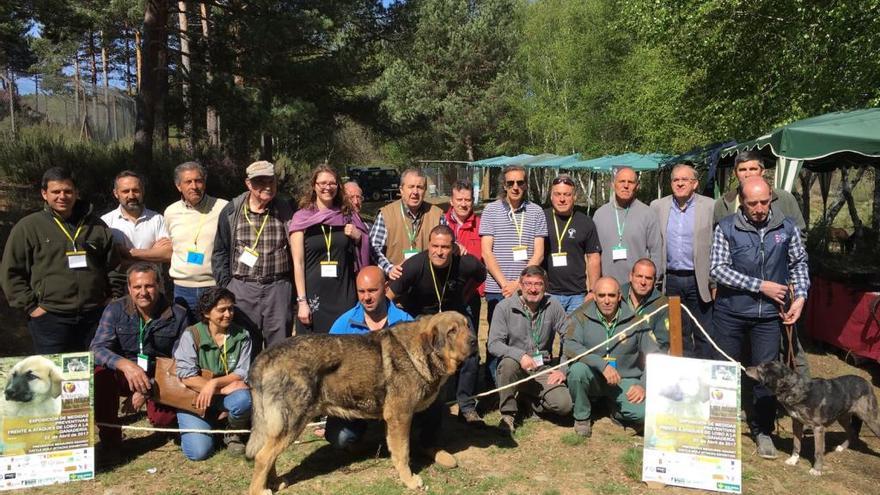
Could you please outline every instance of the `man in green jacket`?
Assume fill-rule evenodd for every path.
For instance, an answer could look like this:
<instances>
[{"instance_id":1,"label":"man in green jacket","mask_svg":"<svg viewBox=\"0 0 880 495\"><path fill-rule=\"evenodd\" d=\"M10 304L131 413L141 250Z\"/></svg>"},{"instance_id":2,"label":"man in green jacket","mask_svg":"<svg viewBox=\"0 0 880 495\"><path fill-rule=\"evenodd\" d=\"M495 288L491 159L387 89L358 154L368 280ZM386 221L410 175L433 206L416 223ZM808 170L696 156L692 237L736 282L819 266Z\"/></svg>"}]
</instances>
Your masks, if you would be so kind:
<instances>
[{"instance_id":1,"label":"man in green jacket","mask_svg":"<svg viewBox=\"0 0 880 495\"><path fill-rule=\"evenodd\" d=\"M613 402L612 418L630 425L643 425L645 414L645 390L646 376L642 365L644 355L660 351L656 340L648 325L640 321L627 304L623 304L619 284L612 277L602 277L596 284L594 290L595 300L585 303L572 314L563 346L564 357L571 359L597 346L595 350L581 357L569 366L567 377L568 386L574 403L573 411L575 433L585 437L591 436L591 398L606 398ZM606 343L602 342L620 333L618 337Z\"/></svg>"},{"instance_id":2,"label":"man in green jacket","mask_svg":"<svg viewBox=\"0 0 880 495\"><path fill-rule=\"evenodd\" d=\"M668 298L655 288L656 274L656 268L653 262L647 258L640 258L634 265L631 271L629 282L621 286L624 303L628 304L631 310L639 317L650 315L647 323L654 335L661 350L665 352L669 347L669 326L668 307L655 312L659 308L668 304Z\"/></svg>"},{"instance_id":3,"label":"man in green jacket","mask_svg":"<svg viewBox=\"0 0 880 495\"><path fill-rule=\"evenodd\" d=\"M40 193L47 204L43 210L26 216L14 226L7 241L0 269L0 281L10 306L24 310L29 316L28 327L33 340L35 354L87 351L104 308L110 296L108 272L118 265L118 258L113 248L112 233L87 202L78 200L75 182L69 170L54 166L43 174Z\"/></svg>"}]
</instances>

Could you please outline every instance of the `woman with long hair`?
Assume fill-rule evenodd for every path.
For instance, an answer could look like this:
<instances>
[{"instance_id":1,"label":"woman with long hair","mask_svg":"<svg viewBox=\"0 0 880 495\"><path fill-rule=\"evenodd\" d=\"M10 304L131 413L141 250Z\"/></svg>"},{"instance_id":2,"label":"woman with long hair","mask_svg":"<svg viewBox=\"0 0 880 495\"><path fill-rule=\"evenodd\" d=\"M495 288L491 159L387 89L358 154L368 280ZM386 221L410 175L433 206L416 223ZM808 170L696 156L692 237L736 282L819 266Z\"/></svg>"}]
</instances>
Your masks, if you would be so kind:
<instances>
[{"instance_id":1,"label":"woman with long hair","mask_svg":"<svg viewBox=\"0 0 880 495\"><path fill-rule=\"evenodd\" d=\"M333 168L320 164L312 171L311 178L301 197L298 210L289 224L290 242L293 257L294 279L297 292L297 332L327 333L338 316L356 305L355 275L358 269L369 264L369 244L368 231L358 214L354 212L344 194L339 176Z\"/></svg>"}]
</instances>

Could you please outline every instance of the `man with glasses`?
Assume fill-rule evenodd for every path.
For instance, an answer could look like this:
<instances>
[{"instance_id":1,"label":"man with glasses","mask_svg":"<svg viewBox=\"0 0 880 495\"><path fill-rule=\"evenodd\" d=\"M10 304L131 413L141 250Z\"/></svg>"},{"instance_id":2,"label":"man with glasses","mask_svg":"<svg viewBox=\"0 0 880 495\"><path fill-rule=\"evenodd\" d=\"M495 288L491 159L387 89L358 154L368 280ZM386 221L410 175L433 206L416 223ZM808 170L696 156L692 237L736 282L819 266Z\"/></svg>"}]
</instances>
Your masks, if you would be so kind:
<instances>
[{"instance_id":1,"label":"man with glasses","mask_svg":"<svg viewBox=\"0 0 880 495\"><path fill-rule=\"evenodd\" d=\"M277 197L277 182L273 163L258 160L247 167L245 184L248 190L227 204L220 214L212 257L212 270L218 286L228 288L236 297L237 313L245 318L245 325L252 331L260 330L266 347L282 342L291 332L292 315L291 310L292 291L291 274L292 261L287 232L287 225L293 215L293 208L288 200ZM255 345L257 351L262 347Z\"/></svg>"},{"instance_id":2,"label":"man with glasses","mask_svg":"<svg viewBox=\"0 0 880 495\"><path fill-rule=\"evenodd\" d=\"M601 274L601 254L602 250L594 222L590 217L574 208L577 197L575 183L569 174L561 174L553 179L550 194L551 207L545 210L547 224L550 236L546 236L544 265L548 275L548 294L556 298L569 315L582 304L592 298L591 289Z\"/></svg>"},{"instance_id":3,"label":"man with glasses","mask_svg":"<svg viewBox=\"0 0 880 495\"><path fill-rule=\"evenodd\" d=\"M662 244L658 219L656 213L635 197L640 183L636 173L631 167L622 167L617 170L612 183L614 193L607 204L600 207L593 216L603 249L601 255L602 275L613 277L618 283L627 280L635 261L646 256L652 260L658 268L658 278L662 278L662 263L661 258Z\"/></svg>"},{"instance_id":4,"label":"man with glasses","mask_svg":"<svg viewBox=\"0 0 880 495\"><path fill-rule=\"evenodd\" d=\"M374 257L378 260L378 265L392 281L401 276L403 262L427 248L429 241L429 233L434 226L445 223L442 210L436 206L424 201L427 188L427 178L420 169L410 168L402 172L400 188L401 199L393 202L380 209L369 234Z\"/></svg>"},{"instance_id":5,"label":"man with glasses","mask_svg":"<svg viewBox=\"0 0 880 495\"><path fill-rule=\"evenodd\" d=\"M488 340L488 350L499 358L496 373L496 380L499 387L516 382L553 365L553 348L557 335L561 338L564 334L568 320L566 313L557 300L545 295L546 273L540 266L528 266L521 272L519 297L510 297L499 303L494 312ZM550 413L560 416L567 416L571 411L572 405L571 396L565 384L565 366L517 386L499 391L499 409L502 415L499 426L510 434L514 432L516 417L519 411L518 401L530 404L533 410L539 414Z\"/></svg>"},{"instance_id":6,"label":"man with glasses","mask_svg":"<svg viewBox=\"0 0 880 495\"><path fill-rule=\"evenodd\" d=\"M714 200L696 193L699 184L696 170L690 164L678 164L673 167L671 175L672 194L653 201L651 207L659 218L662 251L661 258L665 263L664 291L667 296L679 296L682 302L694 315L706 331L711 331L712 290L714 286L709 277L709 266L713 233L712 217ZM707 340L690 318L684 315L682 328L683 334L683 352L686 357L708 357Z\"/></svg>"},{"instance_id":7,"label":"man with glasses","mask_svg":"<svg viewBox=\"0 0 880 495\"><path fill-rule=\"evenodd\" d=\"M491 324L495 307L502 299L517 294L519 288L519 275L527 265L540 265L544 257L544 239L548 234L546 218L540 206L526 199L527 186L525 169L521 166L512 165L504 168L501 175L501 185L499 199L488 204L483 212L479 231L484 262L490 275L486 282L485 295L487 304L488 320Z\"/></svg>"}]
</instances>

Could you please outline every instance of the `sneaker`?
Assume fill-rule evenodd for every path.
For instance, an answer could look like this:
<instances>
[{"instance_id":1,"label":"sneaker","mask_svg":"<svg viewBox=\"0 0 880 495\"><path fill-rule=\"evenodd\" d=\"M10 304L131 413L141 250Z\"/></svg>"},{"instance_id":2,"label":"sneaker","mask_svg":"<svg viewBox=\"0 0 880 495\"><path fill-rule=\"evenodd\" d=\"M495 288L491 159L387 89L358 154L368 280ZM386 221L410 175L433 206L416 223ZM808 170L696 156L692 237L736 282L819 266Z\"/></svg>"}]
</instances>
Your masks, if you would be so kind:
<instances>
[{"instance_id":1,"label":"sneaker","mask_svg":"<svg viewBox=\"0 0 880 495\"><path fill-rule=\"evenodd\" d=\"M483 420L475 410L470 409L461 412L458 416L459 420L460 420L471 426L477 426L483 424Z\"/></svg>"},{"instance_id":2,"label":"sneaker","mask_svg":"<svg viewBox=\"0 0 880 495\"><path fill-rule=\"evenodd\" d=\"M451 469L457 467L457 461L455 457L445 450L437 448L424 448L419 451L419 454L431 460L441 468Z\"/></svg>"},{"instance_id":3,"label":"sneaker","mask_svg":"<svg viewBox=\"0 0 880 495\"><path fill-rule=\"evenodd\" d=\"M505 433L513 437L515 430L515 420L514 416L507 414L503 414L500 419L498 427Z\"/></svg>"},{"instance_id":4,"label":"sneaker","mask_svg":"<svg viewBox=\"0 0 880 495\"><path fill-rule=\"evenodd\" d=\"M590 420L575 420L574 429L577 434L583 437L587 438L591 437L592 432Z\"/></svg>"},{"instance_id":5,"label":"sneaker","mask_svg":"<svg viewBox=\"0 0 880 495\"><path fill-rule=\"evenodd\" d=\"M761 458L768 459L775 459L778 457L778 453L770 435L764 434L758 434L755 439L758 454Z\"/></svg>"},{"instance_id":6,"label":"sneaker","mask_svg":"<svg viewBox=\"0 0 880 495\"><path fill-rule=\"evenodd\" d=\"M231 433L224 435L223 441L229 454L235 456L240 456L244 454L245 450L245 444L243 440L242 435L238 434Z\"/></svg>"}]
</instances>

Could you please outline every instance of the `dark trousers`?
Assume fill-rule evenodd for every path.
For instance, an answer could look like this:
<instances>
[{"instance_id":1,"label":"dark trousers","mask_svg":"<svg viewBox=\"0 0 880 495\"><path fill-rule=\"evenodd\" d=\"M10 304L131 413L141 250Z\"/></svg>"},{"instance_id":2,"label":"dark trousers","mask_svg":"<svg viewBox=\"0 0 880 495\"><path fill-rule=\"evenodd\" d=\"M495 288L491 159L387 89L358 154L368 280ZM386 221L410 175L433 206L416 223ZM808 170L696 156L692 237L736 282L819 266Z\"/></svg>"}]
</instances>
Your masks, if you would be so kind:
<instances>
[{"instance_id":1,"label":"dark trousers","mask_svg":"<svg viewBox=\"0 0 880 495\"><path fill-rule=\"evenodd\" d=\"M88 351L103 311L103 307L91 311L75 314L63 314L48 312L41 316L29 319L27 325L31 335L35 354L50 354Z\"/></svg>"},{"instance_id":2,"label":"dark trousers","mask_svg":"<svg viewBox=\"0 0 880 495\"><path fill-rule=\"evenodd\" d=\"M486 374L486 383L490 388L494 388L496 371L498 364L498 357L491 355L488 351L488 340L487 338L486 361L487 359ZM485 297L487 304L487 322L489 327L489 331L491 331L491 323L495 308L504 298L503 293L492 293L486 292Z\"/></svg>"},{"instance_id":3,"label":"dark trousers","mask_svg":"<svg viewBox=\"0 0 880 495\"><path fill-rule=\"evenodd\" d=\"M460 411L474 410L476 406L476 400L471 397L476 393L479 369L479 353L476 345L471 355L463 361L458 370L457 376L456 397ZM481 306L481 298L476 294L468 304L468 315L471 323L470 328L471 333L474 338L474 342L478 342L478 325Z\"/></svg>"},{"instance_id":4,"label":"dark trousers","mask_svg":"<svg viewBox=\"0 0 880 495\"><path fill-rule=\"evenodd\" d=\"M741 362L743 342L747 337L750 341L751 358L749 363L743 363L749 367L779 359L781 324L780 318L748 318L717 310L713 311L713 338L718 346L732 358ZM752 387L753 413L749 415L748 421L752 434L769 434L773 431L776 408L775 395L767 388L743 375L744 387ZM722 356L713 349L715 359L724 360Z\"/></svg>"},{"instance_id":5,"label":"dark trousers","mask_svg":"<svg viewBox=\"0 0 880 495\"><path fill-rule=\"evenodd\" d=\"M700 297L696 279L694 275L667 271L665 288L667 296L677 296L681 298L681 302L692 312L706 331L712 334L712 313L713 305L711 301L707 303L702 301ZM710 345L691 319L682 310L682 323L683 353L685 357L708 358L711 354Z\"/></svg>"},{"instance_id":6,"label":"dark trousers","mask_svg":"<svg viewBox=\"0 0 880 495\"><path fill-rule=\"evenodd\" d=\"M94 409L95 413L95 421L99 423L119 424L118 414L120 397L130 397L133 393L128 384L127 380L122 372L101 366L96 366L94 375L95 397ZM176 409L155 402L151 399L147 399L146 403L147 417L152 425L158 427L170 427L176 424ZM122 431L118 428L98 426L99 438L104 445L120 446L122 438Z\"/></svg>"}]
</instances>

